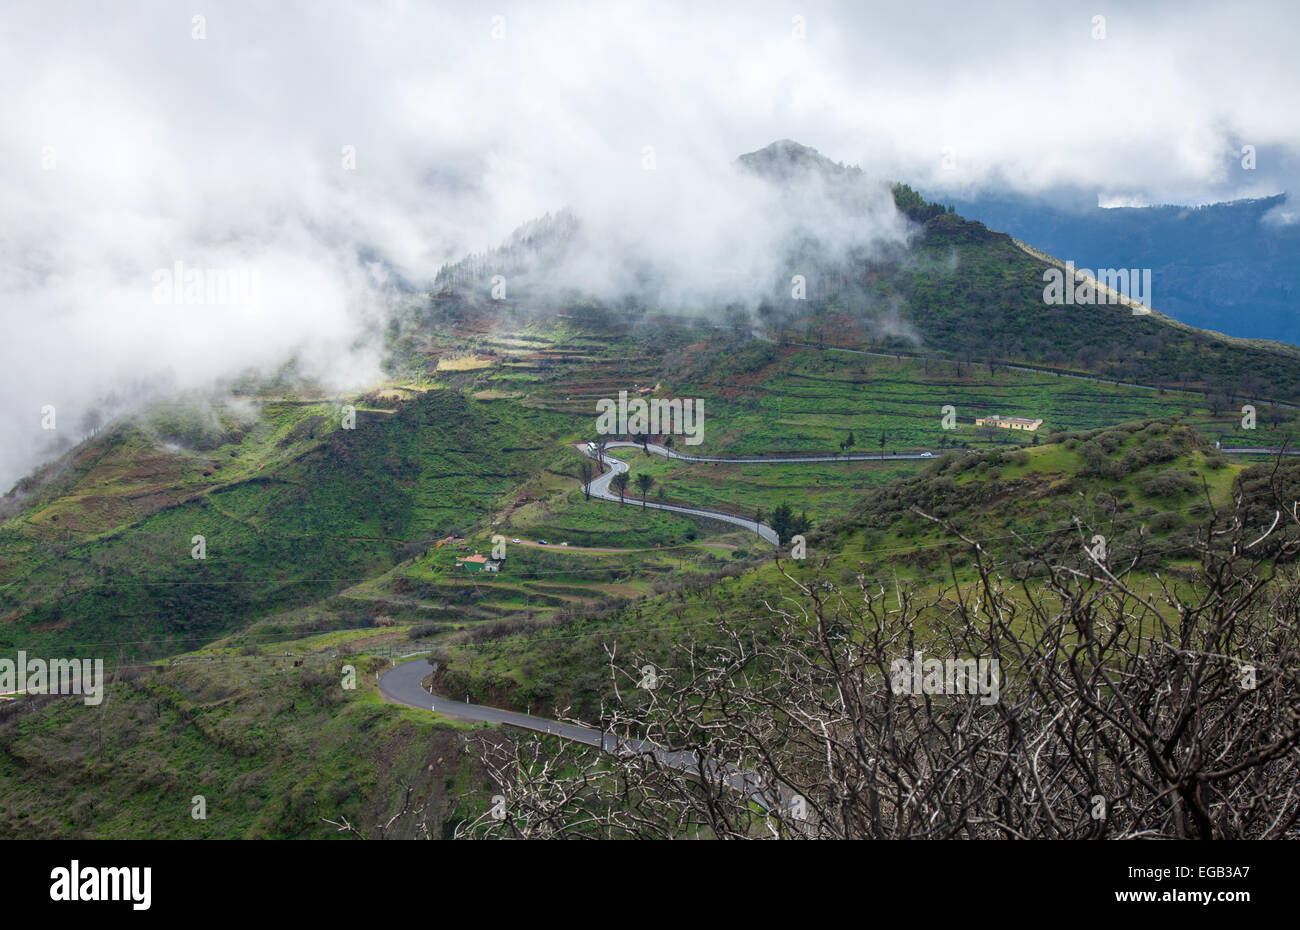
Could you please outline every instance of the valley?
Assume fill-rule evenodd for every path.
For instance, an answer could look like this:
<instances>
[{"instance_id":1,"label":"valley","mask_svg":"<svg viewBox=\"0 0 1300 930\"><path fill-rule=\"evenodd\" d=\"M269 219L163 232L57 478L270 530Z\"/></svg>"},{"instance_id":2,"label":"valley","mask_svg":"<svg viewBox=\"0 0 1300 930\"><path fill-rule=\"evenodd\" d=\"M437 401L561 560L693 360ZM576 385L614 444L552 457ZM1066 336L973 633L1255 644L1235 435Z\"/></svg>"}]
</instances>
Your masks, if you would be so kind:
<instances>
[{"instance_id":1,"label":"valley","mask_svg":"<svg viewBox=\"0 0 1300 930\"><path fill-rule=\"evenodd\" d=\"M449 273L461 286L411 296L387 330L387 378L361 395L337 396L306 379L248 379L117 418L17 485L0 510L0 637L5 647L104 657L110 697L96 710L53 695L21 695L0 707L0 836L137 837L154 810L175 812L158 836L327 837L402 809L386 835L452 837L481 831L517 726L541 731L539 750L559 758L594 732L620 732L625 745L667 745L691 732L681 719L657 736L646 716L660 708L642 670L682 675L680 650L768 655L793 635L782 604L817 605L823 590L884 613L846 641L861 644L905 614L910 636L940 641L972 598L990 598L1030 617L1044 598L1069 604L1065 584L1119 584L1118 600L1137 599L1142 636L1179 626L1178 601L1206 591L1203 547L1234 508L1281 554L1299 534L1269 502L1300 498L1293 455L1300 432L1300 352L1220 337L1120 308L1042 305L1041 262L1000 235L894 187L898 208L919 226L913 253L849 265L810 301L762 304L753 318L561 300L484 301L474 288L487 271ZM635 417L602 423L602 413L630 399L698 402L694 420L635 436ZM1003 635L1033 639L1034 622L1012 619ZM621 763L597 759L571 765L612 776ZM197 793L213 813L201 822L185 814ZM761 830L762 809L738 813L748 830ZM710 763L722 774L741 764L720 752ZM755 681L775 683L773 668L760 662ZM427 707L420 671L433 661Z\"/></svg>"}]
</instances>

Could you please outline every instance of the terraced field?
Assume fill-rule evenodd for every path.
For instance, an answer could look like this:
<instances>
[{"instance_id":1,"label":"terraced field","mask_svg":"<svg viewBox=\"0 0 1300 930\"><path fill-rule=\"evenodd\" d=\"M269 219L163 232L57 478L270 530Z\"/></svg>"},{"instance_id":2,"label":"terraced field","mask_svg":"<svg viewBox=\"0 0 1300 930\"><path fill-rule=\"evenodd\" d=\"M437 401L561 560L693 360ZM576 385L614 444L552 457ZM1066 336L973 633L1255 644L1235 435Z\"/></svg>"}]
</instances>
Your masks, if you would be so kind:
<instances>
[{"instance_id":1,"label":"terraced field","mask_svg":"<svg viewBox=\"0 0 1300 930\"><path fill-rule=\"evenodd\" d=\"M518 710L567 704L592 715L609 696L606 644L660 654L720 616L747 617L780 587L772 550L748 533L705 520L585 498L577 475L586 460L571 445L593 437L595 400L649 387L654 396L704 398L704 443L681 450L720 455L836 452L853 433L852 452L959 449L981 453L934 460L779 464L691 463L617 449L635 476L652 476L651 499L749 514L787 504L810 515L812 552L840 582L913 583L926 592L964 562L943 530L907 514L902 503L960 507L980 533L1033 545L1071 539L1073 507L1085 489L1092 514L1118 515L1117 552L1148 531L1171 572L1205 506L1186 485L1204 478L1215 503L1224 502L1243 467L1185 442L1154 466L1144 460L1120 478L1102 473L1087 439L1047 446L1051 434L1167 415L1231 442L1276 445L1294 426L1262 409L1259 430L1246 434L1233 413L1204 409L1204 395L1090 383L1050 375L908 358L873 358L710 335L688 326L673 340L583 334L566 324L431 334L407 353L420 364L360 399L264 394L214 413L176 408L117 425L76 450L0 529L0 614L13 647L128 644L119 662L124 670L147 667L156 679L123 689L122 706L145 723L110 714L120 731L110 743L145 790L106 798L111 817L76 806L87 772L62 781L40 759L94 759L95 748L74 733L75 716L61 710L25 723L0 780L55 836L90 828L121 832L133 804L173 802L197 775L192 756L215 752L214 771L254 801L238 805L221 835L285 835L321 806L361 814L392 803L392 774L334 758L344 745L423 770L443 762L416 749L417 742L456 749L454 727L391 716L369 688L340 710L319 682L348 659L367 676L406 652L438 650L446 692ZM266 778L257 771L275 765L268 734L293 728L289 745L329 775L312 780L301 766ZM970 421L986 413L1043 417L1039 449L1028 436L977 431ZM455 564L457 555L491 552L498 534L508 540L502 572L471 574ZM1169 436L1128 430L1103 456L1118 461ZM194 723L195 734L156 759L148 747L179 720ZM13 804L0 807L0 830L17 831L24 817ZM451 817L456 804L445 781L435 794L440 815ZM52 780L48 805L34 797L32 772ZM342 402L357 407L357 429L339 429ZM195 533L206 537L207 559L189 557ZM955 407L956 430L941 428L943 406ZM473 773L448 773L458 791Z\"/></svg>"}]
</instances>

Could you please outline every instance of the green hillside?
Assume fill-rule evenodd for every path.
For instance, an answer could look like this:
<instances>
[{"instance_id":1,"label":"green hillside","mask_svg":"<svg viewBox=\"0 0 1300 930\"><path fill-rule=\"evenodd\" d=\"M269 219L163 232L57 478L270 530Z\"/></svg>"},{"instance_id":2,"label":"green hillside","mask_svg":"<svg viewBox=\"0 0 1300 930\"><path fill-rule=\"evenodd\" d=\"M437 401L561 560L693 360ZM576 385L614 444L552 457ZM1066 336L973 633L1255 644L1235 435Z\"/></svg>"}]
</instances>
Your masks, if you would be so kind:
<instances>
[{"instance_id":1,"label":"green hillside","mask_svg":"<svg viewBox=\"0 0 1300 930\"><path fill-rule=\"evenodd\" d=\"M1005 581L1031 593L1057 570L1092 571L1096 546L1144 592L1161 580L1196 587L1195 544L1239 496L1248 530L1264 530L1281 505L1300 497L1300 468L1216 452L1222 446L1277 446L1297 440L1296 410L1270 401L1300 400L1300 353L1208 334L1119 307L1044 306L1041 258L897 185L893 198L918 227L911 250L855 255L847 265L813 267L810 300L772 297L748 313L603 302L582 295L485 303L470 292L495 261L522 262L529 248L560 256L563 242L525 242L443 271L437 292L413 298L387 329L387 380L360 397L329 397L287 376L222 395L179 397L114 422L21 482L0 504L0 643L4 649L103 657L116 676L101 708L41 694L0 704L0 835L321 837L323 816L373 824L412 786L427 803L426 828L441 836L492 793L451 722L380 702L372 679L400 655L433 653L440 693L500 707L594 719L616 700L609 668L661 662L696 637L708 649L720 618L753 643L774 635L770 612L797 584L933 597L938 606L917 624L939 623L946 600L976 581L970 538ZM634 396L702 400L703 441L677 450L713 457L852 453L877 460L781 463L688 462L621 447L632 478L627 506L586 497L576 445L594 438L597 400ZM768 518L783 504L809 517L808 559L794 562L746 527L638 506L637 479L651 479L646 500ZM506 546L499 572L470 573L457 559ZM989 414L1042 419L1035 433L976 426ZM200 822L187 815L195 793L221 814ZM357 692L337 687L344 663L362 674ZM529 233L563 238L572 217ZM1259 408L1253 430L1241 422L1247 400ZM857 184L853 172L834 170L835 183Z\"/></svg>"},{"instance_id":2,"label":"green hillside","mask_svg":"<svg viewBox=\"0 0 1300 930\"><path fill-rule=\"evenodd\" d=\"M1117 571L1129 571L1135 585L1148 585L1156 571L1190 585L1197 584L1196 542L1239 495L1244 499L1243 513L1262 534L1273 518L1275 500L1300 499L1300 463L1248 466L1229 463L1212 451L1185 424L1164 419L1065 436L1061 442L1029 449L944 456L916 474L867 493L848 514L811 534L806 562L783 560L782 567L807 584L818 578L892 592L898 584L920 591L935 591L974 581L971 546L960 537L981 543L985 558L1012 583L1039 583L1055 564L1086 570L1098 535L1105 537L1106 560ZM663 663L676 643L699 636L706 645L718 616L755 635L764 635L763 603L776 603L790 588L770 561L748 571L681 578L663 593L607 616L579 617L563 628L529 636L505 629L496 638L451 639L441 679L450 694L490 695L513 706L571 706L594 719L601 705L615 700L608 673L576 677L565 670L599 668L606 646L617 643L620 653ZM1277 539L1295 539L1300 529L1283 527Z\"/></svg>"},{"instance_id":3,"label":"green hillside","mask_svg":"<svg viewBox=\"0 0 1300 930\"><path fill-rule=\"evenodd\" d=\"M80 473L65 487L42 489L24 510L0 529L3 568L0 604L4 640L15 647L131 642L139 655L160 656L189 649L280 607L308 603L392 567L439 537L480 523L506 492L556 455L558 421L542 411L480 403L453 391L431 391L384 410L358 411L355 429L333 428L324 415L300 420L292 427L270 421L266 437L219 445L209 450L166 455L142 429L131 425L93 441L93 451L76 453ZM206 559L192 558L195 535L206 537ZM162 460L158 470L141 476L141 463ZM249 458L266 460L250 468Z\"/></svg>"},{"instance_id":4,"label":"green hillside","mask_svg":"<svg viewBox=\"0 0 1300 930\"><path fill-rule=\"evenodd\" d=\"M464 753L464 729L435 721L430 715L382 703L375 694L371 675L386 663L363 657L331 657L344 643L326 647L306 641L288 641L270 649L212 650L160 667L124 667L110 686L110 698L97 708L66 699L36 698L0 706L0 837L184 839L328 838L338 831L321 820L345 818L368 833L399 809L407 786L424 813L403 818L389 834L406 839L416 835L421 823L436 839L447 835L464 813L462 795L483 788L484 775L475 757ZM346 661L358 666L358 690L340 689L340 669ZM304 658L298 667L285 651Z\"/></svg>"}]
</instances>

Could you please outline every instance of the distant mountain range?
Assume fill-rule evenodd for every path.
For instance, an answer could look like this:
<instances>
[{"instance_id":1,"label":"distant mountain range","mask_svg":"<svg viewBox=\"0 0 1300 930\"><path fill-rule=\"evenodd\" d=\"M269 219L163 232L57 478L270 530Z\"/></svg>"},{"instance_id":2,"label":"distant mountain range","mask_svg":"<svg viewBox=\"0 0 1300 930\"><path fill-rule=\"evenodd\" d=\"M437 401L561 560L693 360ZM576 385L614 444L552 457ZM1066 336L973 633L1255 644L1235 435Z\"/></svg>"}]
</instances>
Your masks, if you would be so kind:
<instances>
[{"instance_id":1,"label":"distant mountain range","mask_svg":"<svg viewBox=\"0 0 1300 930\"><path fill-rule=\"evenodd\" d=\"M1170 206L1108 208L1061 207L1049 199L1011 195L949 200L961 215L1010 234L1080 268L1152 268L1153 283L1152 307L1186 324L1244 338L1269 339L1300 345L1300 224L1275 221L1287 203L1286 193L1270 197L1221 203L1198 207Z\"/></svg>"}]
</instances>

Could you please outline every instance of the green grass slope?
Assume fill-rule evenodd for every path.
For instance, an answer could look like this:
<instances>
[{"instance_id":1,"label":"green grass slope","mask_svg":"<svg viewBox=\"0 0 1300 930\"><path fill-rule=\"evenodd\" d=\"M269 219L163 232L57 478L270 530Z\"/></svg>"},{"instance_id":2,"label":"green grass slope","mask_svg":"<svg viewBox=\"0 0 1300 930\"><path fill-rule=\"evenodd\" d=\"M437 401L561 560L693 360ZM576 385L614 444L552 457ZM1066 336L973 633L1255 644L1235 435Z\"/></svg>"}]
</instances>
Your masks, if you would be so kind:
<instances>
[{"instance_id":1,"label":"green grass slope","mask_svg":"<svg viewBox=\"0 0 1300 930\"><path fill-rule=\"evenodd\" d=\"M295 452L226 482L216 475L212 463L239 459L244 449L215 448L198 474L209 473L204 483L155 476L160 504L135 520L133 476L153 451L137 429L104 439L102 458L122 451L120 469L105 475L92 470L54 497L42 496L0 528L0 551L5 569L0 596L0 641L12 647L133 643L137 654L163 655L185 650L285 605L306 603L391 568L427 541L484 520L502 495L556 456L560 425L547 412L473 401L454 391L434 391L418 395L387 412L359 412L355 430L330 428ZM192 538L205 536L206 559L192 558ZM114 511L111 519L93 519L105 508ZM261 454L277 445L267 441L253 451Z\"/></svg>"}]
</instances>

